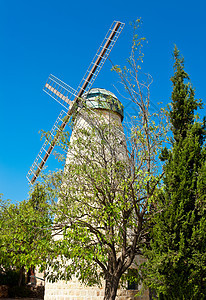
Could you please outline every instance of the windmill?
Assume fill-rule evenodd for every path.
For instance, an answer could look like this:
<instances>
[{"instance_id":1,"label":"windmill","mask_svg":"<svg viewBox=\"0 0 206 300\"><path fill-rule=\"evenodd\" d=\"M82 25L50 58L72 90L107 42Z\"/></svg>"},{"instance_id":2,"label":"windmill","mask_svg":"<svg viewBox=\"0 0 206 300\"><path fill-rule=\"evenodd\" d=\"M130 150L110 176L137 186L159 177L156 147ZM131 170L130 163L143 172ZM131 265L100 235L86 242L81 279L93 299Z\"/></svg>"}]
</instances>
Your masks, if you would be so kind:
<instances>
[{"instance_id":1,"label":"windmill","mask_svg":"<svg viewBox=\"0 0 206 300\"><path fill-rule=\"evenodd\" d=\"M102 67L109 55L121 32L124 26L124 23L118 21L114 21L111 26L85 74L78 87L77 90L74 89L53 75L50 75L45 85L43 90L49 95L63 106L66 111L62 110L56 121L53 126L50 132L51 133L52 141L50 142L47 140L45 141L27 175L28 180L31 184L35 184L34 183L45 164L58 140L60 133L64 130L74 111L76 105L84 94L90 90L94 82Z\"/></svg>"}]
</instances>

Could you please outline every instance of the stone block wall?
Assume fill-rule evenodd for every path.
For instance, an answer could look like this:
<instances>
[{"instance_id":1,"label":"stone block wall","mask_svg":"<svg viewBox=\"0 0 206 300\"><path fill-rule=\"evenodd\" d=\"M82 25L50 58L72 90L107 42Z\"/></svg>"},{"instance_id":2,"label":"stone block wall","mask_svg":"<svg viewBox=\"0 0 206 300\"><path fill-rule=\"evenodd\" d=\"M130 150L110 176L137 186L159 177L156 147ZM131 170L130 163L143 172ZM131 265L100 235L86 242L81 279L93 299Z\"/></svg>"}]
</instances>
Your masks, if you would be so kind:
<instances>
[{"instance_id":1,"label":"stone block wall","mask_svg":"<svg viewBox=\"0 0 206 300\"><path fill-rule=\"evenodd\" d=\"M90 287L86 287L82 285L76 279L72 279L74 280L68 282L62 281L60 281L56 283L52 283L46 282L46 286L44 300L103 300L104 296L104 287L100 288ZM146 292L141 296L135 297L138 291L137 290L133 290L119 289L117 295L116 300L149 300L149 295L148 291L144 291Z\"/></svg>"}]
</instances>

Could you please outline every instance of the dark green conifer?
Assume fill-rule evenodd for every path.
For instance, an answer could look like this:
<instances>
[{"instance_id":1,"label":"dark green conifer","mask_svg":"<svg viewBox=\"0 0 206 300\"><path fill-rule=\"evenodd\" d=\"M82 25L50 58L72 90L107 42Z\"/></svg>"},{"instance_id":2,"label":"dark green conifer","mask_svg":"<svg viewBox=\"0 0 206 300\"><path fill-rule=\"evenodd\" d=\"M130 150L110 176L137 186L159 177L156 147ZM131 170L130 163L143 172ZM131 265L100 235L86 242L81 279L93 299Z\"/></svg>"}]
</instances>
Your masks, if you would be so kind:
<instances>
[{"instance_id":1,"label":"dark green conifer","mask_svg":"<svg viewBox=\"0 0 206 300\"><path fill-rule=\"evenodd\" d=\"M146 277L145 281L150 288L156 291L158 299L172 299L176 300L185 299L206 299L206 159L206 151L204 143L205 135L205 121L199 122L195 120L195 110L202 107L201 101L196 100L194 90L189 83L184 82L189 80L189 76L184 70L184 60L180 58L178 49L175 46L174 53L174 75L171 79L173 86L171 111L169 112L173 136L172 143L172 147L167 156L165 148L162 156L162 160L167 159L164 169L165 173L163 187L158 200L159 213L154 215L151 237L150 248L145 251L148 258L148 262L143 272Z\"/></svg>"}]
</instances>

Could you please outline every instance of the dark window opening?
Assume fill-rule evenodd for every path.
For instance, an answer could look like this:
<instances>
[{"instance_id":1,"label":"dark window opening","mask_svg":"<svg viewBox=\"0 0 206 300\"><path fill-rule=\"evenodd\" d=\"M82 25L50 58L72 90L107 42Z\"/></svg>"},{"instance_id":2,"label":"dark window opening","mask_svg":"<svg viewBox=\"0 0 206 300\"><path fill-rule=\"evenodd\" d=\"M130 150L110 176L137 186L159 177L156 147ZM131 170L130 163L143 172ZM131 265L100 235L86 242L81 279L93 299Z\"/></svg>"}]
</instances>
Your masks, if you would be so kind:
<instances>
[{"instance_id":1,"label":"dark window opening","mask_svg":"<svg viewBox=\"0 0 206 300\"><path fill-rule=\"evenodd\" d=\"M128 274L127 289L130 290L138 290L138 286L139 276L137 269L130 269L128 270Z\"/></svg>"},{"instance_id":2,"label":"dark window opening","mask_svg":"<svg viewBox=\"0 0 206 300\"><path fill-rule=\"evenodd\" d=\"M128 285L127 289L130 290L138 290L138 284L135 282L129 282L128 280Z\"/></svg>"}]
</instances>

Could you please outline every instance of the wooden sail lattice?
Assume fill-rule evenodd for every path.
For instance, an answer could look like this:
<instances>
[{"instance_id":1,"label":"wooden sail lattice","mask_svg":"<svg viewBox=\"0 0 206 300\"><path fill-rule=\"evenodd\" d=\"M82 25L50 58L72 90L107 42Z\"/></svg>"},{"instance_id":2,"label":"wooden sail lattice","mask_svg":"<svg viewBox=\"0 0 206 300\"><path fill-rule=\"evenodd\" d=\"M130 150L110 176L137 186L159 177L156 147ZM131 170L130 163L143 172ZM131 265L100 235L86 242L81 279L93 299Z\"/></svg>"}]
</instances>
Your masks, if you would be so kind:
<instances>
[{"instance_id":1,"label":"wooden sail lattice","mask_svg":"<svg viewBox=\"0 0 206 300\"><path fill-rule=\"evenodd\" d=\"M42 169L55 145L55 144L50 141L49 139L46 139L41 148L37 156L28 173L27 176L28 181L32 184L35 181ZM65 118L67 118L67 113L63 110L62 110L59 115L50 132L51 138L55 139L58 135L57 133L60 132L60 129L63 123L64 124L65 122Z\"/></svg>"},{"instance_id":2,"label":"wooden sail lattice","mask_svg":"<svg viewBox=\"0 0 206 300\"><path fill-rule=\"evenodd\" d=\"M60 135L59 132L63 131L71 116L73 114L74 104L77 103L84 93L90 90L96 78L109 55L121 32L125 24L115 20L106 35L93 60L76 90L71 87L53 75L50 75L45 85L43 90L62 105L67 111L62 111L58 117L51 131L51 136L53 136L53 139L50 143L47 139L44 143L41 149L27 175L27 178L31 184L33 184L44 166L56 143Z\"/></svg>"},{"instance_id":3,"label":"wooden sail lattice","mask_svg":"<svg viewBox=\"0 0 206 300\"><path fill-rule=\"evenodd\" d=\"M114 21L112 25L106 35L103 41L86 72L77 89L77 91L53 75L51 74L48 79L43 90L62 105L64 108L68 109L71 104L77 97L81 97L84 92L90 90L96 78L104 64L109 55L121 32L124 26L124 24L120 22Z\"/></svg>"}]
</instances>

